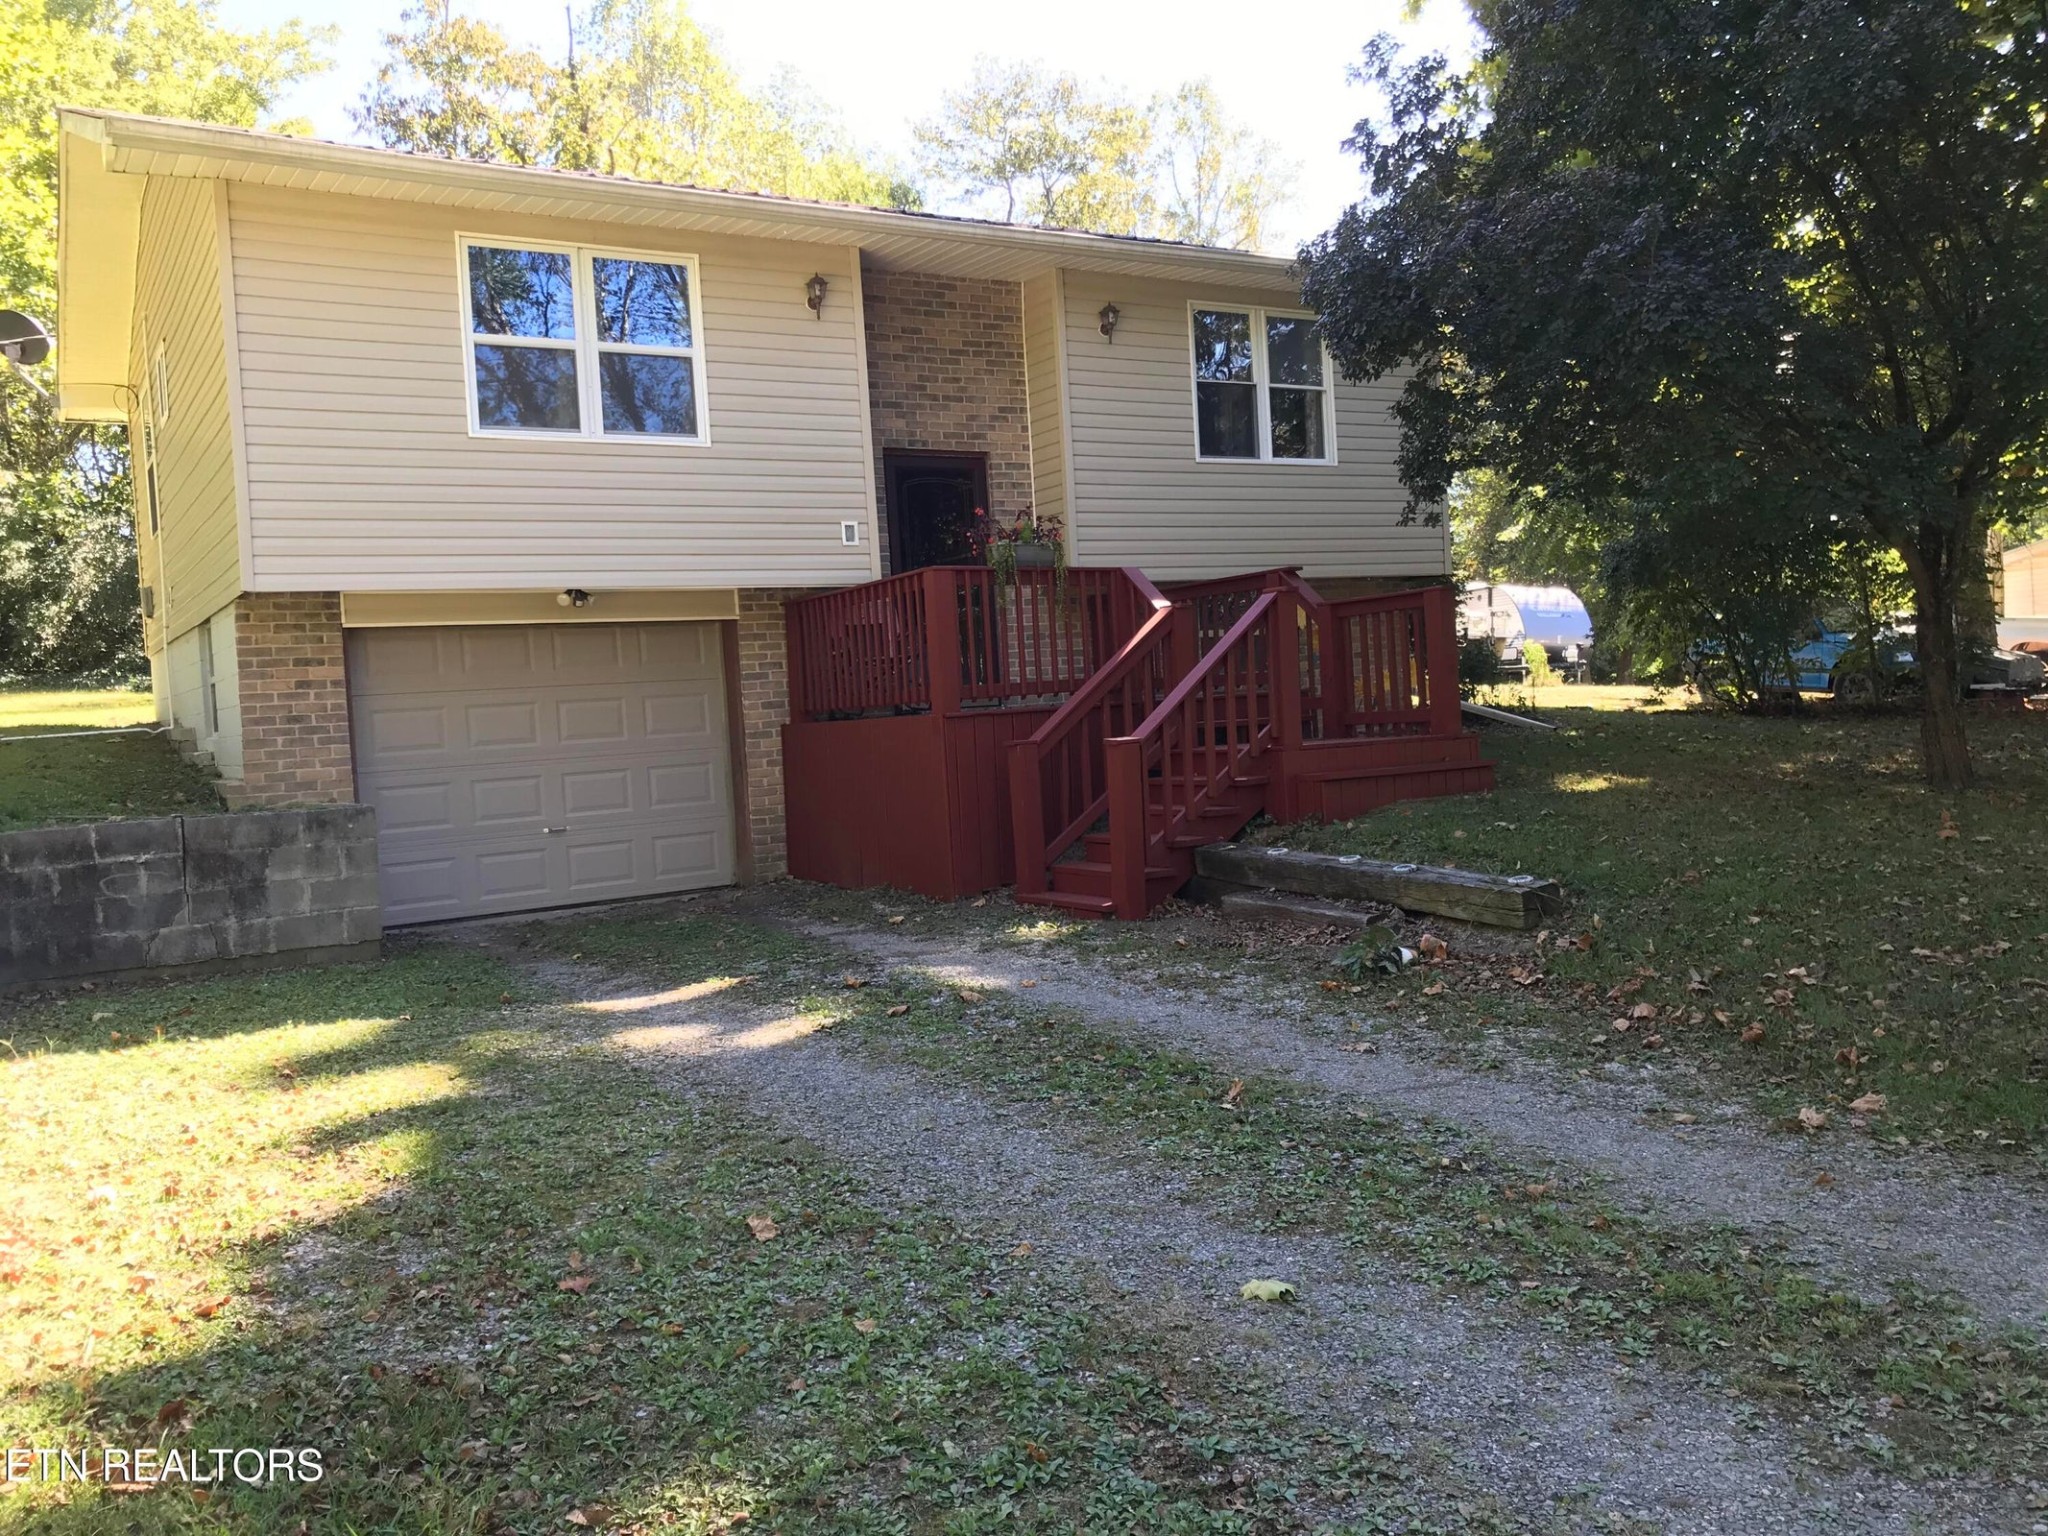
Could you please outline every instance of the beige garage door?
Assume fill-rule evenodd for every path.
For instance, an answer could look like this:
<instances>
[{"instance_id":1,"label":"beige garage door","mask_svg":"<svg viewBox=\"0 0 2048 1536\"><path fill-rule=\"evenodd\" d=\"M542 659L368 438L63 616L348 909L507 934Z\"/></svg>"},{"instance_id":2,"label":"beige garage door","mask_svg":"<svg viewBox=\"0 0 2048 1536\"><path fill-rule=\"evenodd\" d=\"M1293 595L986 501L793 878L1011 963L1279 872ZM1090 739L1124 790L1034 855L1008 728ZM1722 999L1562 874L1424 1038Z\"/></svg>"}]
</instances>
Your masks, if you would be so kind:
<instances>
[{"instance_id":1,"label":"beige garage door","mask_svg":"<svg viewBox=\"0 0 2048 1536\"><path fill-rule=\"evenodd\" d=\"M358 794L376 810L385 919L394 924L540 908L725 884L733 879L734 831L719 627L705 622L664 624L411 628L350 630L347 649Z\"/></svg>"}]
</instances>

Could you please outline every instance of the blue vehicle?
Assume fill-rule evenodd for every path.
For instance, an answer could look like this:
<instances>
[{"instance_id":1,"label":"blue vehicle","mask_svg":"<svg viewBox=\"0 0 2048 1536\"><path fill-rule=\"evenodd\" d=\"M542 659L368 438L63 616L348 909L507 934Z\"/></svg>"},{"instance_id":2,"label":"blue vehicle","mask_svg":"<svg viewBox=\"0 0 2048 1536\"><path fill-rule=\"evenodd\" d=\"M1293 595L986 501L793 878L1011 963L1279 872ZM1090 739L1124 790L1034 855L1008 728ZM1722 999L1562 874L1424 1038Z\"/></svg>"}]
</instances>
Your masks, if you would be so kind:
<instances>
[{"instance_id":1,"label":"blue vehicle","mask_svg":"<svg viewBox=\"0 0 2048 1536\"><path fill-rule=\"evenodd\" d=\"M1792 672L1790 687L1801 692L1826 692L1851 705L1873 703L1880 680L1884 694L1918 676L1911 631L1887 628L1877 634L1878 663L1876 679L1853 634L1832 629L1817 619L1810 624L1790 657ZM2044 667L2038 658L1996 648L1967 663L1966 686L1974 693L2036 694L2044 688Z\"/></svg>"}]
</instances>

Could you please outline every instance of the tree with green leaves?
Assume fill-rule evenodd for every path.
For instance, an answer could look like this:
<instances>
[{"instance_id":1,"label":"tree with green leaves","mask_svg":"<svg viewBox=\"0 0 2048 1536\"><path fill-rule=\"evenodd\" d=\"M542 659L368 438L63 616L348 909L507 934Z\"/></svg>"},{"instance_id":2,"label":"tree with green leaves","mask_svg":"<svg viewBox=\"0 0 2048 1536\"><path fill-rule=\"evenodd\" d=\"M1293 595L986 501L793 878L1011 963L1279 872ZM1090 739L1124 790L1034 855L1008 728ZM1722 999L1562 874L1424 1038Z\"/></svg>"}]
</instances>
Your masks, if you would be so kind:
<instances>
[{"instance_id":1,"label":"tree with green leaves","mask_svg":"<svg viewBox=\"0 0 2048 1536\"><path fill-rule=\"evenodd\" d=\"M250 126L296 81L327 66L320 50L327 34L290 22L256 32L223 28L212 0L0 0L0 46L10 65L0 77L0 303L52 321L62 346L63 316L56 313L57 106L77 105ZM125 434L118 428L61 423L39 388L0 367L0 675L76 675L136 668L141 663L137 587ZM47 388L48 364L31 372Z\"/></svg>"},{"instance_id":2,"label":"tree with green leaves","mask_svg":"<svg viewBox=\"0 0 2048 1536\"><path fill-rule=\"evenodd\" d=\"M1420 508L1439 500L1460 470L1489 466L1575 506L1619 505L1644 527L1681 525L1685 506L1716 505L1810 529L1837 519L1898 554L1912 582L1924 689L1923 760L1932 783L1959 786L1971 776L1960 694L1959 602L1982 564L1987 521L2048 440L2048 12L2011 0L1591 0L1490 0L1476 8L1489 40L1470 71L1402 57L1384 38L1368 50L1362 73L1386 94L1388 119L1357 130L1371 195L1304 251L1308 292L1344 371L1364 378L1417 364L1399 405L1402 468Z\"/></svg>"},{"instance_id":3,"label":"tree with green leaves","mask_svg":"<svg viewBox=\"0 0 2048 1536\"><path fill-rule=\"evenodd\" d=\"M1295 170L1272 142L1257 138L1249 129L1230 120L1211 83L1200 79L1155 102L1152 109L1157 215L1154 233L1170 239L1241 249L1258 249L1266 243L1268 219L1291 197Z\"/></svg>"},{"instance_id":4,"label":"tree with green leaves","mask_svg":"<svg viewBox=\"0 0 2048 1536\"><path fill-rule=\"evenodd\" d=\"M1244 248L1262 244L1271 215L1290 196L1294 170L1271 144L1231 121L1209 81L1195 81L1143 107L1041 65L983 59L965 89L945 96L939 114L915 128L927 174L971 206L1000 220L1109 233L1143 235Z\"/></svg>"},{"instance_id":5,"label":"tree with green leaves","mask_svg":"<svg viewBox=\"0 0 2048 1536\"><path fill-rule=\"evenodd\" d=\"M914 129L926 173L1005 221L1123 233L1135 233L1146 215L1147 162L1151 149L1150 124L1142 110L1113 96L1090 91L1077 77L1031 64L981 59L968 86L944 97L939 115Z\"/></svg>"},{"instance_id":6,"label":"tree with green leaves","mask_svg":"<svg viewBox=\"0 0 2048 1536\"><path fill-rule=\"evenodd\" d=\"M819 102L787 76L763 94L751 93L680 0L599 0L571 19L562 60L512 45L491 22L461 15L452 0L418 0L386 40L388 57L352 112L357 127L384 145L416 152L569 170L590 170L647 180L900 207L917 205L917 191L901 173L860 157Z\"/></svg>"}]
</instances>

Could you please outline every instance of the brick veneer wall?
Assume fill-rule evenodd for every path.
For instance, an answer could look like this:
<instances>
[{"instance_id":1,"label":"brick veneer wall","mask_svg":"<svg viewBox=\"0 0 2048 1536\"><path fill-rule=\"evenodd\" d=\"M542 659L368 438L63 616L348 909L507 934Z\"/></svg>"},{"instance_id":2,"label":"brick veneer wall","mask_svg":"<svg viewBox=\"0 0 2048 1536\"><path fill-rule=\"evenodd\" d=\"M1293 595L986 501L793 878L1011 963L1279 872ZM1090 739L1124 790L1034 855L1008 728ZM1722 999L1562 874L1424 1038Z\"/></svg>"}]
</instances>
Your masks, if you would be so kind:
<instances>
[{"instance_id":1,"label":"brick veneer wall","mask_svg":"<svg viewBox=\"0 0 2048 1536\"><path fill-rule=\"evenodd\" d=\"M887 569L889 516L881 454L888 449L987 455L991 517L1008 522L1031 504L1032 488L1020 287L1015 283L874 270L864 264L862 271L872 429L882 545Z\"/></svg>"},{"instance_id":2,"label":"brick veneer wall","mask_svg":"<svg viewBox=\"0 0 2048 1536\"><path fill-rule=\"evenodd\" d=\"M739 592L739 614L736 626L738 720L735 725L741 755L740 814L744 822L743 878L766 880L780 877L787 871L787 836L781 728L789 720L790 702L783 601L796 594L778 590L750 589Z\"/></svg>"},{"instance_id":3,"label":"brick veneer wall","mask_svg":"<svg viewBox=\"0 0 2048 1536\"><path fill-rule=\"evenodd\" d=\"M231 799L236 805L342 804L354 799L354 785L339 593L246 593L236 603L236 646L243 743L243 781Z\"/></svg>"}]
</instances>

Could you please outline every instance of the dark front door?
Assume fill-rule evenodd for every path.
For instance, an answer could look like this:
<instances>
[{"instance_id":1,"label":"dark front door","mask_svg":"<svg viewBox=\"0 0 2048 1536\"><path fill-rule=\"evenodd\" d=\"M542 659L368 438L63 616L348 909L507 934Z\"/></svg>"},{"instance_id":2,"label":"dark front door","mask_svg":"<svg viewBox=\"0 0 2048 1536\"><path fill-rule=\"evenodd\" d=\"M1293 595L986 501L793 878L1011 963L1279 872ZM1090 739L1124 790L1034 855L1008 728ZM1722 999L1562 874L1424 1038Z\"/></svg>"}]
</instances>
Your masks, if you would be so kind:
<instances>
[{"instance_id":1,"label":"dark front door","mask_svg":"<svg viewBox=\"0 0 2048 1536\"><path fill-rule=\"evenodd\" d=\"M885 504L891 542L891 571L896 574L936 564L978 564L980 557L976 550L976 513L987 508L987 475L984 455L947 455L884 451Z\"/></svg>"}]
</instances>

